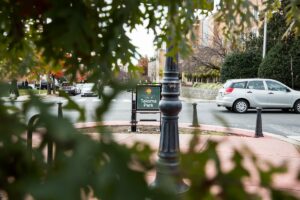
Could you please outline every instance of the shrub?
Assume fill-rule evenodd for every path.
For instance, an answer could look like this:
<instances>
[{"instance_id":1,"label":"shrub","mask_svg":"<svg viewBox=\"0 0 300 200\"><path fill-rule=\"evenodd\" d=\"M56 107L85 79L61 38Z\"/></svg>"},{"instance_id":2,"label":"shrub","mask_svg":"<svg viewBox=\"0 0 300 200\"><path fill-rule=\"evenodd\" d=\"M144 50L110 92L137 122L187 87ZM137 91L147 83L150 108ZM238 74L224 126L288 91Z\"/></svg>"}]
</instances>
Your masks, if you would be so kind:
<instances>
[{"instance_id":1,"label":"shrub","mask_svg":"<svg viewBox=\"0 0 300 200\"><path fill-rule=\"evenodd\" d=\"M221 71L221 81L224 82L228 79L243 78L250 78L257 77L257 72L261 59L261 55L258 53L254 51L247 51L245 52L237 52L233 53L226 57L223 65Z\"/></svg>"},{"instance_id":2,"label":"shrub","mask_svg":"<svg viewBox=\"0 0 300 200\"><path fill-rule=\"evenodd\" d=\"M300 41L299 39L294 42L293 43L293 47L291 49L292 60L293 72L294 88L299 89L300 89Z\"/></svg>"},{"instance_id":3,"label":"shrub","mask_svg":"<svg viewBox=\"0 0 300 200\"><path fill-rule=\"evenodd\" d=\"M193 87L203 89L219 89L221 88L223 84L219 83L195 83L193 86Z\"/></svg>"},{"instance_id":4,"label":"shrub","mask_svg":"<svg viewBox=\"0 0 300 200\"><path fill-rule=\"evenodd\" d=\"M299 47L289 48L288 44L282 43L277 43L268 53L267 55L261 64L259 68L258 73L259 77L275 79L282 82L287 85L291 87L292 86L291 65L291 57L289 52L292 48L295 52L293 62L293 68L295 80L295 85L296 87L300 87L299 72L298 65L300 64L299 60L296 55L297 53L300 54L300 50Z\"/></svg>"}]
</instances>

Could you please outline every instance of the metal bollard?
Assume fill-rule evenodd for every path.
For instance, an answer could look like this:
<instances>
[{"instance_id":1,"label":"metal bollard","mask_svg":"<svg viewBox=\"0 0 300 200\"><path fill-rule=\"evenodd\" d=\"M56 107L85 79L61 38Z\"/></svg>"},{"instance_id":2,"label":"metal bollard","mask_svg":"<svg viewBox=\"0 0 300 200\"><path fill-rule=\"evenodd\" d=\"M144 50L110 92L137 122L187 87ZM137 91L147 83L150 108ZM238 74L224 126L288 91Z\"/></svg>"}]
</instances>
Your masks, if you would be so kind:
<instances>
[{"instance_id":1,"label":"metal bollard","mask_svg":"<svg viewBox=\"0 0 300 200\"><path fill-rule=\"evenodd\" d=\"M257 109L257 115L256 126L255 133L255 137L265 137L263 136L262 127L262 122L261 113L262 109L259 107L255 108Z\"/></svg>"},{"instance_id":2,"label":"metal bollard","mask_svg":"<svg viewBox=\"0 0 300 200\"><path fill-rule=\"evenodd\" d=\"M131 132L136 132L137 129L136 128L137 121L136 120L136 101L134 100L132 100L132 104L131 119Z\"/></svg>"},{"instance_id":3,"label":"metal bollard","mask_svg":"<svg viewBox=\"0 0 300 200\"><path fill-rule=\"evenodd\" d=\"M199 127L198 119L197 112L197 103L193 103L192 106L193 104L193 119L192 126L195 127Z\"/></svg>"},{"instance_id":4,"label":"metal bollard","mask_svg":"<svg viewBox=\"0 0 300 200\"><path fill-rule=\"evenodd\" d=\"M58 119L62 119L63 118L62 103L63 102L59 102L57 103L58 105ZM54 150L55 154L54 157L55 159L58 155L60 151L60 149L58 145L56 143L55 146L55 152ZM50 150L48 147L49 153L50 151L53 152L53 149L50 148L53 148L53 142L51 141L49 141L49 144ZM52 155L49 156L49 160L51 162L53 161L51 160L50 159L53 157L51 157ZM50 147L51 144L52 147Z\"/></svg>"},{"instance_id":5,"label":"metal bollard","mask_svg":"<svg viewBox=\"0 0 300 200\"><path fill-rule=\"evenodd\" d=\"M58 117L59 119L63 118L62 106L62 102L58 102L57 105L58 103Z\"/></svg>"}]
</instances>

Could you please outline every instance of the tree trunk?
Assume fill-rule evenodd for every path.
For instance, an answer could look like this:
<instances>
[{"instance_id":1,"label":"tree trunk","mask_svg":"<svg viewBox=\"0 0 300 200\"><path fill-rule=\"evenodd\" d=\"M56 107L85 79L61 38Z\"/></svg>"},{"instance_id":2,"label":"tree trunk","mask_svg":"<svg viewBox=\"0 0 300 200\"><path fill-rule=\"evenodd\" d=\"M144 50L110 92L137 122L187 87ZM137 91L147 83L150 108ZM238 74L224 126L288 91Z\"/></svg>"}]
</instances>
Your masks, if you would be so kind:
<instances>
[{"instance_id":1,"label":"tree trunk","mask_svg":"<svg viewBox=\"0 0 300 200\"><path fill-rule=\"evenodd\" d=\"M51 93L51 77L49 76L51 76L49 72L47 75L47 94L50 95Z\"/></svg>"}]
</instances>

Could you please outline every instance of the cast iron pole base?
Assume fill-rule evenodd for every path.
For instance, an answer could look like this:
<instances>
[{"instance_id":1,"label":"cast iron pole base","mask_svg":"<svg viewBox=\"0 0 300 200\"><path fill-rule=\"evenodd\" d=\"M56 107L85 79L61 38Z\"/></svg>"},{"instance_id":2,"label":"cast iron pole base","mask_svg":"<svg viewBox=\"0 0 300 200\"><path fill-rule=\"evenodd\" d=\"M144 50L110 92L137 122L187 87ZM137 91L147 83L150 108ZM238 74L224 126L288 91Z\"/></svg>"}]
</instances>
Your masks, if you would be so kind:
<instances>
[{"instance_id":1,"label":"cast iron pole base","mask_svg":"<svg viewBox=\"0 0 300 200\"><path fill-rule=\"evenodd\" d=\"M152 188L167 189L171 190L168 192L173 193L179 195L179 196L183 194L189 190L189 186L183 181L180 173L178 169L179 169L179 162L177 161L172 162L163 160L164 159L160 159L157 161L156 168L156 176L155 180L151 185Z\"/></svg>"}]
</instances>

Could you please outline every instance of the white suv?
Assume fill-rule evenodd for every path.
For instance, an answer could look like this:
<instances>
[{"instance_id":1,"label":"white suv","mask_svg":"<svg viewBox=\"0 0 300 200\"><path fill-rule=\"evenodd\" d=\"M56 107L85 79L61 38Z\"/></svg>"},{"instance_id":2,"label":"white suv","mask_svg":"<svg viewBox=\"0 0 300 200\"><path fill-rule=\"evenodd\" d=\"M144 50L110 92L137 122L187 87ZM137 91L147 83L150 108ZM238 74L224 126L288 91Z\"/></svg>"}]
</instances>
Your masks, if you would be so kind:
<instances>
[{"instance_id":1,"label":"white suv","mask_svg":"<svg viewBox=\"0 0 300 200\"><path fill-rule=\"evenodd\" d=\"M269 79L264 79L255 78L251 79L236 79L228 80L219 91L216 98L216 102L218 106L223 106L229 110L232 110L239 113L244 113L250 108L254 108L258 107L267 109L270 108L280 108L286 111L293 109L296 113L300 113L300 92L292 89L282 83L275 80Z\"/></svg>"}]
</instances>

